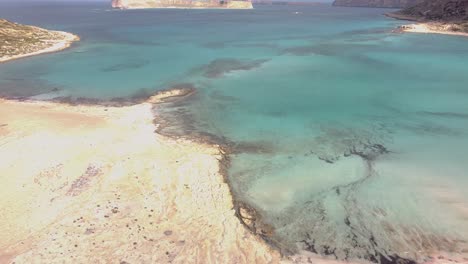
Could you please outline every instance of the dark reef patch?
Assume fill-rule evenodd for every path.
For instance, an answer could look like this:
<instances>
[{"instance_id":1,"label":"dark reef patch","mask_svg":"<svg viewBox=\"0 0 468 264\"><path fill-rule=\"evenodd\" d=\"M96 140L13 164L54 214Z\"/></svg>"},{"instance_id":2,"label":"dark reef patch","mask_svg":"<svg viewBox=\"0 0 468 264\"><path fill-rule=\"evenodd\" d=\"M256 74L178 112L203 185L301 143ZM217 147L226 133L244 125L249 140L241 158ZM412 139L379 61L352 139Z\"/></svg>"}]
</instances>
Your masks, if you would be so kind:
<instances>
[{"instance_id":1,"label":"dark reef patch","mask_svg":"<svg viewBox=\"0 0 468 264\"><path fill-rule=\"evenodd\" d=\"M154 120L158 127L157 132L170 137L185 138L205 143L212 144L221 145L227 153L232 154L250 153L261 154L267 154L274 153L273 145L269 142L265 141L233 141L223 136L219 136L209 132L203 127L203 123L195 119L195 118L189 107L191 100L196 100L196 94L191 93L189 98L185 98L182 100L167 102L163 104L157 104L153 106L153 110L158 119Z\"/></svg>"},{"instance_id":2,"label":"dark reef patch","mask_svg":"<svg viewBox=\"0 0 468 264\"><path fill-rule=\"evenodd\" d=\"M252 153L257 154L271 154L275 153L273 145L269 142L265 141L256 141L254 142L250 141L248 142L246 141L242 142L229 142L228 145L231 150L230 153L233 154L247 153L252 154Z\"/></svg>"},{"instance_id":3,"label":"dark reef patch","mask_svg":"<svg viewBox=\"0 0 468 264\"><path fill-rule=\"evenodd\" d=\"M279 45L272 43L240 43L238 44L233 44L232 46L236 47L245 48L258 48L274 50L278 50L280 49Z\"/></svg>"},{"instance_id":4,"label":"dark reef patch","mask_svg":"<svg viewBox=\"0 0 468 264\"><path fill-rule=\"evenodd\" d=\"M0 85L0 97L3 98L9 99L24 100L30 97L41 95L58 91L61 88L50 84L45 81L38 78L29 79L17 78L19 79L12 78L10 79L5 79L1 80Z\"/></svg>"},{"instance_id":5,"label":"dark reef patch","mask_svg":"<svg viewBox=\"0 0 468 264\"><path fill-rule=\"evenodd\" d=\"M263 64L268 61L267 59L249 60L242 60L231 58L225 58L221 59L216 59L212 61L208 64L198 67L193 70L195 72L201 72L204 77L213 79L214 78L220 78L229 73L236 71L247 71L259 67Z\"/></svg>"},{"instance_id":6,"label":"dark reef patch","mask_svg":"<svg viewBox=\"0 0 468 264\"><path fill-rule=\"evenodd\" d=\"M202 44L203 47L210 49L221 49L225 48L226 44L226 42L210 42Z\"/></svg>"},{"instance_id":7,"label":"dark reef patch","mask_svg":"<svg viewBox=\"0 0 468 264\"><path fill-rule=\"evenodd\" d=\"M190 83L175 83L177 84L170 85L168 89L160 90L154 89L140 89L126 97L115 97L107 99L100 99L85 97L63 96L54 97L49 101L73 105L97 105L118 107L127 106L138 104L146 102L149 98L158 94L164 93L170 90L177 90L180 92L175 96L168 96L162 99L162 102L168 102L182 100L186 97L195 92L195 85ZM23 99L26 100L30 98L26 97Z\"/></svg>"},{"instance_id":8,"label":"dark reef patch","mask_svg":"<svg viewBox=\"0 0 468 264\"><path fill-rule=\"evenodd\" d=\"M238 98L233 96L225 95L218 91L214 91L210 93L210 98L221 101L226 102L236 102L240 100Z\"/></svg>"},{"instance_id":9,"label":"dark reef patch","mask_svg":"<svg viewBox=\"0 0 468 264\"><path fill-rule=\"evenodd\" d=\"M433 122L417 121L413 121L415 122L410 122L400 123L396 124L399 128L407 130L419 135L431 135L452 136L458 136L464 133L453 128L437 124Z\"/></svg>"},{"instance_id":10,"label":"dark reef patch","mask_svg":"<svg viewBox=\"0 0 468 264\"><path fill-rule=\"evenodd\" d=\"M127 62L117 64L107 67L101 69L102 72L113 72L120 71L131 70L141 68L149 64L151 62L148 60L133 60L129 61L125 61Z\"/></svg>"},{"instance_id":11,"label":"dark reef patch","mask_svg":"<svg viewBox=\"0 0 468 264\"><path fill-rule=\"evenodd\" d=\"M320 50L318 50L316 46L300 46L296 47L292 47L284 49L283 52L285 54L290 54L298 56L304 56L314 54L328 55L332 55L334 54L330 51L324 51L320 52Z\"/></svg>"},{"instance_id":12,"label":"dark reef patch","mask_svg":"<svg viewBox=\"0 0 468 264\"><path fill-rule=\"evenodd\" d=\"M338 45L334 43L320 43L318 44L308 45L291 47L283 49L279 54L285 54L299 56L321 55L322 56L335 56L344 59L351 60L354 62L361 63L364 65L374 65L377 67L392 67L393 65L385 61L373 58L366 55L366 52L371 51L376 45L364 44L344 44Z\"/></svg>"},{"instance_id":13,"label":"dark reef patch","mask_svg":"<svg viewBox=\"0 0 468 264\"><path fill-rule=\"evenodd\" d=\"M322 134L316 137L313 149L308 154L315 154L319 159L329 163L333 163L344 157L348 157L353 155L361 157L363 160L371 162L381 155L391 153L385 146L385 142L390 141L388 128L384 125L378 124L373 127L369 130L346 128L338 128L328 127L322 129Z\"/></svg>"},{"instance_id":14,"label":"dark reef patch","mask_svg":"<svg viewBox=\"0 0 468 264\"><path fill-rule=\"evenodd\" d=\"M424 111L419 113L426 115L441 117L448 118L449 118L468 119L468 113L447 112L446 112L438 112Z\"/></svg>"}]
</instances>

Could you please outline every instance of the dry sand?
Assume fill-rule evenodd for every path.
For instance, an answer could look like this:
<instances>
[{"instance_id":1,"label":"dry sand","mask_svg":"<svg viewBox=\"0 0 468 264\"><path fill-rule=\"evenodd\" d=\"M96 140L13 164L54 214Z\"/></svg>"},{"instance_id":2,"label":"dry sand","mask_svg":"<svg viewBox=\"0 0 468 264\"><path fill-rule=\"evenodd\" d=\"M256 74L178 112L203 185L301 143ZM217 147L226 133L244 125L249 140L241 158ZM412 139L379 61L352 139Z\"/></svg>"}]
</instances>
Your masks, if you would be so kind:
<instances>
[{"instance_id":1,"label":"dry sand","mask_svg":"<svg viewBox=\"0 0 468 264\"><path fill-rule=\"evenodd\" d=\"M183 140L176 140L156 134L150 102L127 107L75 106L44 102L19 102L0 99L0 210L2 214L0 229L0 263L138 263L280 263L280 255L241 225L235 214L229 189L219 172L221 153L217 146L210 146Z\"/></svg>"},{"instance_id":2,"label":"dry sand","mask_svg":"<svg viewBox=\"0 0 468 264\"><path fill-rule=\"evenodd\" d=\"M468 33L462 32L452 31L449 29L453 26L449 24L422 23L417 23L419 24L412 24L401 26L400 25L399 29L404 32L416 33L437 34L451 35L468 37Z\"/></svg>"}]
</instances>

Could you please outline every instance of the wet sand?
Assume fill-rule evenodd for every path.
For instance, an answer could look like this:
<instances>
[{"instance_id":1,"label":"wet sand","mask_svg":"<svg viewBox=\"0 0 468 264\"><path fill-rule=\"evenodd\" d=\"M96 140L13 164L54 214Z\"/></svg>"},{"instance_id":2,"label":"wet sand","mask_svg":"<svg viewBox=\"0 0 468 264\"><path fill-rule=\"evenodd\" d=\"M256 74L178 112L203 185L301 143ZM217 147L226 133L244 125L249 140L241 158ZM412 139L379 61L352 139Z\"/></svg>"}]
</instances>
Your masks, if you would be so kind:
<instances>
[{"instance_id":1,"label":"wet sand","mask_svg":"<svg viewBox=\"0 0 468 264\"><path fill-rule=\"evenodd\" d=\"M47 102L21 102L0 99L0 184L2 218L0 248L0 263L35 263L39 260L44 263L100 263L104 262L133 263L279 263L281 255L244 227L236 216L230 191L220 172L221 149L217 146L170 138L155 133L156 128L150 102L132 106L116 107L71 105ZM158 102L164 99L160 96L151 98L151 102ZM163 96L175 96L172 91Z\"/></svg>"}]
</instances>

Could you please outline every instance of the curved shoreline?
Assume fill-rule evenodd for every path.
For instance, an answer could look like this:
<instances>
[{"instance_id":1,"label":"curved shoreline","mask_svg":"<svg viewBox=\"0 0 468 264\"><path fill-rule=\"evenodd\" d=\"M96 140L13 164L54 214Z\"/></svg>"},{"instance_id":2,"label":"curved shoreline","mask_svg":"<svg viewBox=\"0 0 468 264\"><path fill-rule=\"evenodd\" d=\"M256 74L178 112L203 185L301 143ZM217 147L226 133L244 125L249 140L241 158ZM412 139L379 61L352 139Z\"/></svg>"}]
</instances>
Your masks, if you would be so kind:
<instances>
[{"instance_id":1,"label":"curved shoreline","mask_svg":"<svg viewBox=\"0 0 468 264\"><path fill-rule=\"evenodd\" d=\"M228 141L225 145L216 138L193 137L189 135L180 137L158 132L158 126L165 121L154 110L155 105L178 102L194 94L196 90L184 88L161 91L142 102L124 105L71 104L67 103L25 100L24 101L0 99L0 112L12 107L13 116L6 117L14 120L32 118L40 123L42 118L46 118L47 133L58 133L67 135L68 131L56 131L57 118L70 120L71 124L59 124L59 129L67 130L74 125L79 127L73 138L90 138L88 133L96 133L97 127L101 130L111 123L112 127L101 133L107 140L116 136L126 142L112 146L105 144L95 148L92 152L100 150L101 155L93 154L99 157L111 155L114 162L109 166L114 167L128 155L130 160L135 156L126 152L127 148L142 151L143 155L137 155L137 163L128 167L124 166L124 170L139 175L137 179L154 179L154 173L143 172L149 165L156 163L161 171L165 171L164 175L157 176L157 182L167 182L166 189L161 192L175 200L185 196L188 200L167 204L154 201L150 204L156 207L160 206L170 211L180 212L181 218L161 220L162 229L153 231L163 233L170 230L171 234L162 237L173 239L175 234L180 235L184 245L191 243L189 237L199 238L191 245L204 247L202 255L208 254L224 260L223 263L305 263L309 261L326 264L364 263L360 261L341 261L320 256L307 251L293 252L283 252L269 227L262 222L261 216L256 210L235 197L227 176L227 171L230 165L229 153L235 153ZM51 242L41 232L49 230L46 226L43 230L18 241L15 245L5 248L0 244L0 260L14 260L18 263L25 263L46 253L40 247L51 247ZM64 196L71 192L74 198L77 192L78 205L84 206L87 198L80 201L80 194L95 191L110 192L100 186L105 182L114 182L113 173L102 173L98 182L76 186L80 178L67 185L70 189ZM133 241L126 239L119 240L121 244L100 249L101 255L92 256L82 250L94 252L92 247L88 245L81 249L82 243L90 242L86 239L79 242L80 248L75 250L83 260L102 260L108 257L115 258L123 245ZM67 231L70 237L70 216L80 218L83 213L76 208L60 214L48 227ZM122 224L112 222L115 208L119 210L127 205L112 202L112 206L107 209L113 212L103 216L109 223L117 225L114 229L106 227L104 233L108 233L108 239L114 239L117 233L121 232ZM179 225L190 219L199 219L200 215L209 215L209 224L198 225L198 221L177 230L171 223ZM154 250L150 253L161 261L173 247L184 246L176 244L162 250ZM8 123L4 121L5 117L0 116L0 136L6 128L15 131ZM131 210L124 216L125 222L133 222L134 215L140 213L136 210ZM50 166L37 174L57 174L55 166ZM229 243L227 254L223 251L213 249L218 244ZM138 216L138 225L150 230L154 226L141 223L143 216ZM186 162L181 162L180 150L183 156L199 156ZM134 199L139 199L134 193L118 192L119 197L129 195ZM149 189L141 193L152 199L156 194ZM77 151L74 147L62 153L65 157ZM27 149L35 153L34 148L19 145L13 149ZM33 108L23 117L18 117L18 112ZM118 184L133 186L129 178ZM79 220L94 227L97 221ZM222 238L214 231L209 231L213 228L222 230ZM180 251L177 255L178 259L189 257ZM141 206L145 201L133 202L133 206ZM35 126L28 128L28 120L24 120L24 127L31 130ZM237 254L244 256L242 261L233 257ZM173 178L186 180L182 182L172 182ZM96 118L103 119L104 123L92 121ZM22 246L24 239L33 243ZM54 143L55 137L50 141L42 141L46 144ZM29 134L44 133L35 129ZM10 233L0 229L8 239ZM0 149L0 157L6 157L5 153ZM59 219L68 213L68 220ZM143 252L137 247L134 252L139 254ZM64 199L58 194L53 200ZM16 191L7 185L8 191ZM204 209L204 205L212 205L212 207ZM212 164L205 168L206 161ZM189 189L192 196L186 197ZM57 253L66 253L57 248ZM86 125L88 119L91 119L91 124ZM17 201L25 198L16 196ZM24 134L21 126L18 132ZM0 147L5 144L0 139ZM3 177L8 177L9 173L4 173ZM81 233L73 233L78 238ZM434 259L430 263L440 263ZM187 178L191 183L187 187ZM100 204L106 204L102 198ZM143 136L139 131L146 131ZM0 203L1 210L5 206ZM84 121L85 125L77 124ZM54 259L61 256L53 255ZM24 163L31 162L26 159Z\"/></svg>"},{"instance_id":2,"label":"curved shoreline","mask_svg":"<svg viewBox=\"0 0 468 264\"><path fill-rule=\"evenodd\" d=\"M159 95L144 103L120 107L71 105L53 102L0 100L0 132L2 136L0 152L0 167L5 168L1 176L5 183L0 188L7 199L2 200L0 207L6 213L2 221L7 224L0 228L4 237L0 247L0 261L26 263L36 259L57 261L71 254L75 257L75 261L115 259L132 263L151 259L160 263L164 260L183 261L204 261L211 258L226 263L280 263L280 254L242 226L235 214L235 205L228 186L222 174L224 154L220 146L182 139L169 138L155 133L158 116L153 116L152 105L178 95L184 95L188 91L170 91ZM99 241L107 242L109 238L119 243L106 246L94 246ZM29 173L22 172L15 164L29 164ZM161 246L167 241L167 246L156 250L154 240ZM68 148L62 149L59 143L65 139ZM133 244L140 245L129 251L124 248ZM135 226L138 234L145 232L146 236L137 235L130 226ZM80 239L85 226L89 234ZM41 163L33 162L38 156ZM132 175L138 175L136 181ZM74 253L67 253L72 248ZM30 123L32 117L36 122Z\"/></svg>"},{"instance_id":3,"label":"curved shoreline","mask_svg":"<svg viewBox=\"0 0 468 264\"><path fill-rule=\"evenodd\" d=\"M68 48L72 45L72 43L81 40L78 36L71 33L66 32L62 31L49 31L49 32L58 34L64 37L60 40L51 40L47 41L51 44L49 47L36 51L28 53L15 55L13 56L8 56L0 57L0 63L4 63L10 61L27 57L43 54L56 52L61 51Z\"/></svg>"},{"instance_id":4,"label":"curved shoreline","mask_svg":"<svg viewBox=\"0 0 468 264\"><path fill-rule=\"evenodd\" d=\"M26 118L34 118L37 123L45 122L36 116L46 117L46 131L53 134L58 133L67 135L70 124L61 124L57 117L61 119L69 115L74 116L68 120L81 128L73 135L88 138L87 134L96 130L95 120L89 128L83 128L83 120L98 118L108 123L122 123L118 119L123 118L123 126L132 128L140 127L148 132L146 138L135 132L130 133L114 127L110 133L105 133L107 138L111 138L119 134L127 140L126 146L132 145L133 133L146 143L136 148L144 151L177 151L188 148L183 155L206 155L202 160L190 161L190 173L186 176L195 182L189 187L192 191L192 195L203 197L201 201L191 198L183 206L171 204L171 210L180 211L184 219L193 218L199 215L208 215L214 219L223 219L219 222L210 222L209 226L199 226L191 224L186 230L191 236L204 238L197 242L198 246L205 247L204 241L213 241L206 245L204 254L217 255L216 261L224 259L223 263L306 263L310 261L326 264L343 264L344 262L326 258L310 252L285 252L274 239L272 228L262 222L261 215L252 207L236 198L231 188L227 174L230 164L229 154L237 151L228 143L218 142L218 138L203 137L194 138L189 135L181 137L160 133L158 126L165 121L152 111L155 105L177 102L196 92L189 89L173 89L159 92L142 102L119 105L82 104L62 102L30 100L0 99L0 112L10 108L14 114L0 117L0 136L7 129L14 131L5 119L13 119L25 125L13 133L24 134L21 128L34 129L30 134L43 133L40 129L28 126L28 120L20 120ZM6 238L4 244L0 243L0 261L15 261L15 263L26 263L46 254L41 247L52 248L52 242L60 241L62 248L65 237L50 241L47 237L52 229L60 230L67 228L67 237L81 234L70 234L69 225L62 217L80 219L84 213L70 205L71 209L58 215L39 231L26 237L0 229ZM147 153L139 158L137 167L129 171L146 168L141 162L173 163L173 170L177 171L186 166L171 154L165 152L166 159L162 160ZM62 196L70 196L70 192L80 200L80 196L95 189L106 192L100 189L101 180L82 187L75 184L80 181L79 177L67 186L71 189ZM184 196L187 185L171 183L171 188L166 190L167 195L174 197ZM119 246L99 249L113 259L119 254ZM61 174L56 171L57 166L49 166L35 174ZM103 261L102 255L91 256L83 251L82 260L90 260ZM232 243L227 249L224 245L222 250L216 250L214 245L226 243L226 239ZM176 175L172 173L161 176L159 180L171 181ZM73 155L81 145L60 154L64 156ZM196 205L214 203L214 207L206 211ZM33 147L15 145L15 149L28 149L32 153L37 152ZM221 236L209 231L212 228L220 228L221 224L223 231ZM0 191L22 193L8 185ZM165 250L150 253L158 257L166 257ZM105 182L115 177L104 173L100 176ZM126 156L125 151L115 154L114 159L121 159L122 155ZM105 220L112 221L113 213L104 215ZM29 157L22 157L23 163L31 163ZM0 177L14 178L6 171ZM151 144L150 134L160 145ZM54 144L55 137L51 141L41 140L45 144ZM108 207L112 211L117 207L119 211L124 205ZM202 167L207 160L211 160L210 167ZM106 233L111 234L118 231L106 228ZM60 195L56 195L53 200L64 200ZM4 209L7 201L0 203L0 209ZM40 204L36 210L40 210L48 204ZM5 247L6 243L11 240L18 241ZM61 255L54 254L52 259L60 259ZM24 196L16 196L15 200L24 200ZM107 146L98 148L108 153ZM0 147L0 158L5 155ZM86 251L93 251L89 246L85 246ZM125 218L132 222L133 215ZM189 240L185 235L183 239L187 244ZM143 175L138 178L147 178L151 175ZM164 206L164 204L152 203L156 206ZM132 241L123 238L122 243ZM21 114L26 108L27 116ZM66 253L57 248L57 253ZM64 181L59 177L52 180ZM6 145L0 139L0 146ZM164 145L171 147L161 150ZM30 180L38 182L37 177ZM188 256L179 254L183 259ZM5 222L11 216L7 214ZM203 263L206 259L197 259ZM59 122L58 128L53 124ZM349 264L360 263L348 261ZM153 228L145 224L145 228ZM117 147L122 151L126 148ZM170 220L176 223L180 220ZM47 154L41 153L46 158ZM83 204L79 201L74 203Z\"/></svg>"}]
</instances>

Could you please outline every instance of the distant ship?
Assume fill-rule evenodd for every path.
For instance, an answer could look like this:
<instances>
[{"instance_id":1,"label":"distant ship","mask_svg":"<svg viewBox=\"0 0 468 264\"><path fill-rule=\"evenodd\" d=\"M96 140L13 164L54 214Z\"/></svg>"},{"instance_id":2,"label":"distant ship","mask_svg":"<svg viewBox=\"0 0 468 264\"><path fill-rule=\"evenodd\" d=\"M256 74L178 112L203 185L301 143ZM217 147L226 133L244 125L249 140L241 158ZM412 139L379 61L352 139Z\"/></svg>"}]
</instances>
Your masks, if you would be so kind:
<instances>
[{"instance_id":1,"label":"distant ship","mask_svg":"<svg viewBox=\"0 0 468 264\"><path fill-rule=\"evenodd\" d=\"M212 8L229 9L251 9L253 8L252 4L250 0L112 0L112 7L122 9L134 9L157 8L183 8L206 9Z\"/></svg>"}]
</instances>

